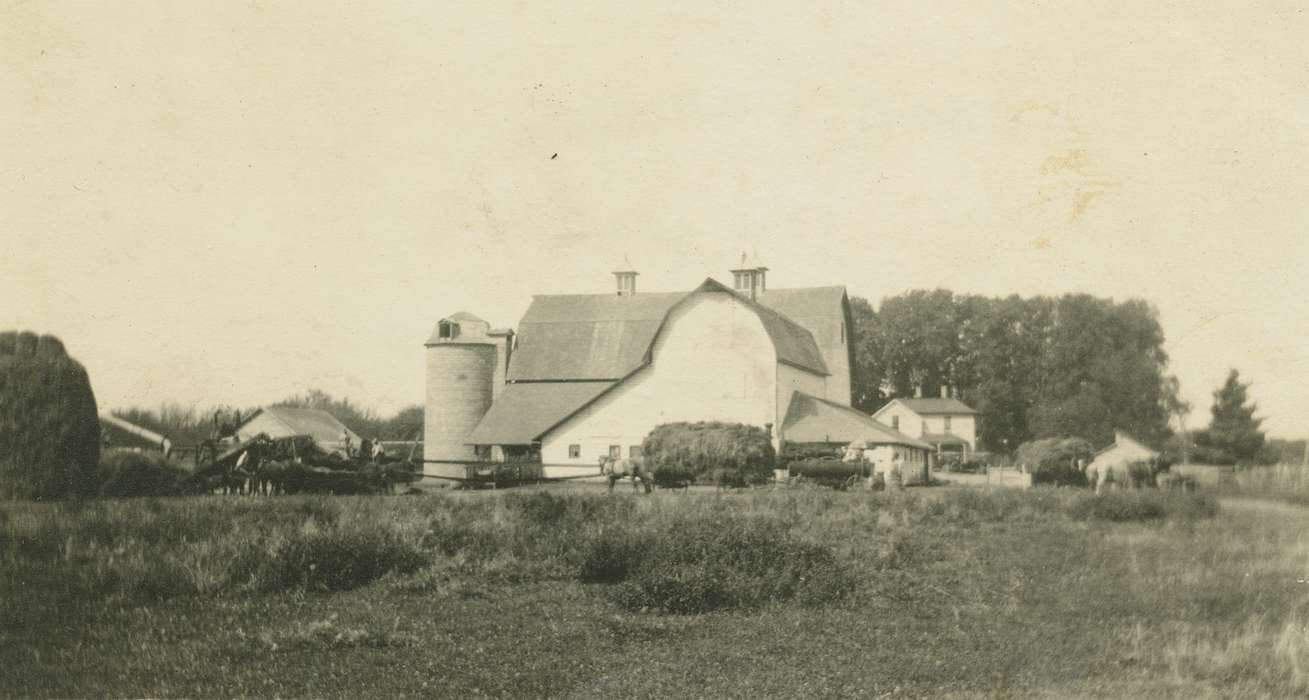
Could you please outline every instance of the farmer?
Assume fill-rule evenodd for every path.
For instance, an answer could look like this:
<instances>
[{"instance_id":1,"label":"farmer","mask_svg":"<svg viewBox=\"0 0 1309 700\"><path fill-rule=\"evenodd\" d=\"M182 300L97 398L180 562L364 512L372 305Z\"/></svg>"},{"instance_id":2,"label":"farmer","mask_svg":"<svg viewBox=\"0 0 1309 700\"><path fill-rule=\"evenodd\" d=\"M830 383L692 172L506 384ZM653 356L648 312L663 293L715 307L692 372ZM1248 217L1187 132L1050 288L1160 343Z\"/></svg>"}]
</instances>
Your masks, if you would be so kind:
<instances>
[{"instance_id":1,"label":"farmer","mask_svg":"<svg viewBox=\"0 0 1309 700\"><path fill-rule=\"evenodd\" d=\"M348 429L344 429L341 438L341 442L346 457L349 458L352 454L352 441Z\"/></svg>"},{"instance_id":2,"label":"farmer","mask_svg":"<svg viewBox=\"0 0 1309 700\"><path fill-rule=\"evenodd\" d=\"M384 454L385 449L379 436L375 436L373 440L373 451L371 456L373 461L377 462L381 460Z\"/></svg>"}]
</instances>

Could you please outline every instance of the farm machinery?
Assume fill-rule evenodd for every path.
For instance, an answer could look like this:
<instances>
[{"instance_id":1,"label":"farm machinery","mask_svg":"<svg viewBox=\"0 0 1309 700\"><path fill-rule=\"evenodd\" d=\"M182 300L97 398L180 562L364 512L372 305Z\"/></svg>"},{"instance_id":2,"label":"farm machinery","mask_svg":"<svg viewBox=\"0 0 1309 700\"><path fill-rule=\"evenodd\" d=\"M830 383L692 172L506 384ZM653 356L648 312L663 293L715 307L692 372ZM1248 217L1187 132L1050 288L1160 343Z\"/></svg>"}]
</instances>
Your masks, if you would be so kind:
<instances>
[{"instance_id":1,"label":"farm machinery","mask_svg":"<svg viewBox=\"0 0 1309 700\"><path fill-rule=\"evenodd\" d=\"M393 493L398 485L411 483L419 477L412 454L406 459L383 454L375 459L357 455L349 458L322 449L310 436L302 435L274 438L262 433L244 442L223 443L211 440L203 446L205 452L197 454L197 462L203 460L191 476L196 492L267 495L306 493L356 494Z\"/></svg>"}]
</instances>

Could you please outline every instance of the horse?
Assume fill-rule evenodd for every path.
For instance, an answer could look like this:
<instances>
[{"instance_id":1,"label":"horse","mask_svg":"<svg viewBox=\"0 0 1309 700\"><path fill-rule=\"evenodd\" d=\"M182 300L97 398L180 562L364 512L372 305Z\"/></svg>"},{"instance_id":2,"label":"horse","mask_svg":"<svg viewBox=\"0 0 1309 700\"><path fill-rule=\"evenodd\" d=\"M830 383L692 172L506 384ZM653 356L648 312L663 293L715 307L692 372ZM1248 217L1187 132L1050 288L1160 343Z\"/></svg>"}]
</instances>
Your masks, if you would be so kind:
<instances>
[{"instance_id":1,"label":"horse","mask_svg":"<svg viewBox=\"0 0 1309 700\"><path fill-rule=\"evenodd\" d=\"M1160 470L1161 464L1159 459L1153 458L1146 460L1131 460L1123 459L1112 462L1103 462L1092 460L1081 465L1087 480L1088 485L1093 486L1097 494L1101 494L1107 484L1135 489L1156 486L1156 475Z\"/></svg>"},{"instance_id":2,"label":"horse","mask_svg":"<svg viewBox=\"0 0 1309 700\"><path fill-rule=\"evenodd\" d=\"M613 492L615 482L621 479L631 477L634 491L637 492L637 479L639 478L646 494L651 493L654 481L653 474L644 466L643 461L638 458L616 458L605 455L599 458L600 473L607 478L609 493Z\"/></svg>"}]
</instances>

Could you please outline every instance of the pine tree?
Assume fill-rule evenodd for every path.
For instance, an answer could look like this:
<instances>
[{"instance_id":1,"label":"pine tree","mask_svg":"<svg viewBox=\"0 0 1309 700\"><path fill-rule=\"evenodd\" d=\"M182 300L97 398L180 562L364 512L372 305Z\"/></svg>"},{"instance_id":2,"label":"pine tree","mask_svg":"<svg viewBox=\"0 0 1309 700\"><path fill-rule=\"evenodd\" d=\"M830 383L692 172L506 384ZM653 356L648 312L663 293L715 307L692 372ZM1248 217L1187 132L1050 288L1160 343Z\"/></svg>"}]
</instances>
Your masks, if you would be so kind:
<instances>
[{"instance_id":1,"label":"pine tree","mask_svg":"<svg viewBox=\"0 0 1309 700\"><path fill-rule=\"evenodd\" d=\"M1237 462L1252 462L1258 457L1265 443L1265 434L1259 429L1263 419L1254 417L1258 407L1249 401L1248 394L1249 383L1241 383L1238 370L1232 369L1223 385L1213 393L1214 401L1211 411L1212 416L1209 428L1197 437L1197 444L1223 454Z\"/></svg>"}]
</instances>

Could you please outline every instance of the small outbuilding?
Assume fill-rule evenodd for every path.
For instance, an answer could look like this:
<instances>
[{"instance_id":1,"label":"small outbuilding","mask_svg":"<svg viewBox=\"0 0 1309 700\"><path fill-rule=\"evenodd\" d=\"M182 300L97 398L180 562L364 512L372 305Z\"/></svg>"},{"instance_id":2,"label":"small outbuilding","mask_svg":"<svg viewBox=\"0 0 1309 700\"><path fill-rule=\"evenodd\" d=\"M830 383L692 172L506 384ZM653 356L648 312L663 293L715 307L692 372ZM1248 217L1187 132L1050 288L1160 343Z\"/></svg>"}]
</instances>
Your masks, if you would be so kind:
<instances>
[{"instance_id":1,"label":"small outbuilding","mask_svg":"<svg viewBox=\"0 0 1309 700\"><path fill-rule=\"evenodd\" d=\"M245 442L262 433L276 439L302 435L310 436L320 448L326 451L345 455L347 442L351 450L358 450L361 438L349 429L334 416L325 410L279 406L273 406L258 410L237 427L236 434L239 442Z\"/></svg>"},{"instance_id":2,"label":"small outbuilding","mask_svg":"<svg viewBox=\"0 0 1309 700\"><path fill-rule=\"evenodd\" d=\"M926 480L932 445L894 430L854 408L797 391L793 392L783 426L783 432L789 445L842 449L854 443L862 443L859 448L869 455L878 471L884 471L898 459L902 463L905 476L905 483L919 483Z\"/></svg>"},{"instance_id":3,"label":"small outbuilding","mask_svg":"<svg viewBox=\"0 0 1309 700\"><path fill-rule=\"evenodd\" d=\"M1148 462L1159 458L1159 453L1133 438L1122 430L1116 430L1114 443L1098 451L1087 469L1095 468L1100 469L1130 464L1136 462Z\"/></svg>"}]
</instances>

